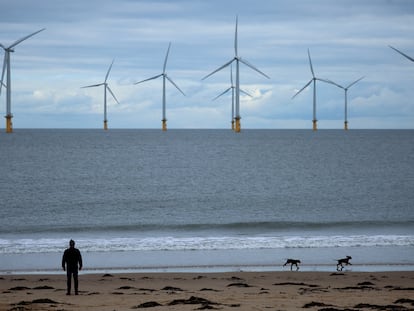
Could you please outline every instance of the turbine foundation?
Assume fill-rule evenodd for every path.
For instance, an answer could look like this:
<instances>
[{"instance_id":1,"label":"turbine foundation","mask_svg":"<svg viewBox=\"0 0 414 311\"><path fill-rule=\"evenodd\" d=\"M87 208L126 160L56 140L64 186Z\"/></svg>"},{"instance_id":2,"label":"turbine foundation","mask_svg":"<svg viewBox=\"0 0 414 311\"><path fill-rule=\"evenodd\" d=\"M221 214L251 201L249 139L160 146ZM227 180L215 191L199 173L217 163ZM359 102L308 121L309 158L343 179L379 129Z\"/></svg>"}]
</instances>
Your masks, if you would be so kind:
<instances>
[{"instance_id":1,"label":"turbine foundation","mask_svg":"<svg viewBox=\"0 0 414 311\"><path fill-rule=\"evenodd\" d=\"M162 121L162 131L167 131L167 121L168 120L164 119Z\"/></svg>"},{"instance_id":2,"label":"turbine foundation","mask_svg":"<svg viewBox=\"0 0 414 311\"><path fill-rule=\"evenodd\" d=\"M348 123L346 120L344 123L344 130L346 130L347 132L348 128Z\"/></svg>"},{"instance_id":3,"label":"turbine foundation","mask_svg":"<svg viewBox=\"0 0 414 311\"><path fill-rule=\"evenodd\" d=\"M317 120L313 120L312 123L313 121L313 131L317 131Z\"/></svg>"},{"instance_id":4,"label":"turbine foundation","mask_svg":"<svg viewBox=\"0 0 414 311\"><path fill-rule=\"evenodd\" d=\"M108 120L104 120L104 130L108 130L107 121Z\"/></svg>"},{"instance_id":5,"label":"turbine foundation","mask_svg":"<svg viewBox=\"0 0 414 311\"><path fill-rule=\"evenodd\" d=\"M13 132L12 117L14 116L10 115L7 115L5 116L6 120L6 133L11 133Z\"/></svg>"},{"instance_id":6,"label":"turbine foundation","mask_svg":"<svg viewBox=\"0 0 414 311\"><path fill-rule=\"evenodd\" d=\"M240 117L236 117L235 120L235 132L238 133L241 131Z\"/></svg>"},{"instance_id":7,"label":"turbine foundation","mask_svg":"<svg viewBox=\"0 0 414 311\"><path fill-rule=\"evenodd\" d=\"M235 123L234 118L231 122L231 128L234 132L235 128Z\"/></svg>"}]
</instances>

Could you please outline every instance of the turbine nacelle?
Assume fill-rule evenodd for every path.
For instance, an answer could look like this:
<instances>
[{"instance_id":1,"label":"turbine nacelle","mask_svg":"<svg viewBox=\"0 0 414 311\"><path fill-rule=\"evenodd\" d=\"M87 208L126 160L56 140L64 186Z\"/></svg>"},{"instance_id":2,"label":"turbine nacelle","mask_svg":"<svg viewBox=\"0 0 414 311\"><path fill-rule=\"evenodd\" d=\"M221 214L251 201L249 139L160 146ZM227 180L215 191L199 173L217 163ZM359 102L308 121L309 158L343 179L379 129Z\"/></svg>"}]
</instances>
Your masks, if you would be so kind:
<instances>
[{"instance_id":1,"label":"turbine nacelle","mask_svg":"<svg viewBox=\"0 0 414 311\"><path fill-rule=\"evenodd\" d=\"M13 53L16 51L12 48L7 48L2 45L0 46L7 52Z\"/></svg>"}]
</instances>

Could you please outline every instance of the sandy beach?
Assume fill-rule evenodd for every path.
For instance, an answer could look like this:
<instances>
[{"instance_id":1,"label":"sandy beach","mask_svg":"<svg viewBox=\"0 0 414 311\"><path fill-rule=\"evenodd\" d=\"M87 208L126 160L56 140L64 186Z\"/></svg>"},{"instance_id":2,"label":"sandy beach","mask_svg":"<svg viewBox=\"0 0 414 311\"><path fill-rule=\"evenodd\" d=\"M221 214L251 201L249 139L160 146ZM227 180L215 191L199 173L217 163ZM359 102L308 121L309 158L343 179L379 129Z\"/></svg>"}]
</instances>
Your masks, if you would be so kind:
<instances>
[{"instance_id":1,"label":"sandy beach","mask_svg":"<svg viewBox=\"0 0 414 311\"><path fill-rule=\"evenodd\" d=\"M66 296L66 277L63 273L58 275L0 275L0 310L129 310L133 309L162 310L326 310L414 310L414 272L288 272L244 272L212 273L150 273L110 274L80 274L80 292L78 296Z\"/></svg>"}]
</instances>

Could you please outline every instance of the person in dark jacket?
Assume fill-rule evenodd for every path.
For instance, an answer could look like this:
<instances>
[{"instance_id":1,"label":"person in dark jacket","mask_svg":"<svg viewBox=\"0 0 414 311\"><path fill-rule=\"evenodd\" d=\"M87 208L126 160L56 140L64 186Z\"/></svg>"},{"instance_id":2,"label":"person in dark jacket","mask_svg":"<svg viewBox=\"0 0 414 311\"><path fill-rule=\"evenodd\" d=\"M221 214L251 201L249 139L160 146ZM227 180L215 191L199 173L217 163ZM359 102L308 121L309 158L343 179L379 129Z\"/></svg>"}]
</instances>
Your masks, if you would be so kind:
<instances>
[{"instance_id":1,"label":"person in dark jacket","mask_svg":"<svg viewBox=\"0 0 414 311\"><path fill-rule=\"evenodd\" d=\"M70 247L65 250L62 259L62 266L63 270L67 272L67 295L70 295L71 291L71 280L73 275L74 283L75 295L78 295L78 270L81 270L83 265L82 262L82 257L80 252L75 246L75 242L71 239L69 243Z\"/></svg>"}]
</instances>

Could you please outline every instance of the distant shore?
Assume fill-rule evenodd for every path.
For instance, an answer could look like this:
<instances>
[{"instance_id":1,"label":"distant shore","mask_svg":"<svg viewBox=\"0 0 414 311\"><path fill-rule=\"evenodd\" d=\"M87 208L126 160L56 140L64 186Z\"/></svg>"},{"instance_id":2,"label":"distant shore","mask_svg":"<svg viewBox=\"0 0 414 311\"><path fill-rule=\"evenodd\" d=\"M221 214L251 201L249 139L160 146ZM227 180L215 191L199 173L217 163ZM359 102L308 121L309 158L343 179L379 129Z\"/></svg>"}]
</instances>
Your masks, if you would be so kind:
<instances>
[{"instance_id":1,"label":"distant shore","mask_svg":"<svg viewBox=\"0 0 414 311\"><path fill-rule=\"evenodd\" d=\"M412 310L414 306L414 271L381 272L238 272L216 273L162 273L90 274L80 273L80 292L78 296L66 296L66 276L63 272L59 274L0 275L0 310L123 310L144 308L150 310L200 310L209 309L232 310L296 310L300 309L317 310L328 308L339 310L351 309L366 310Z\"/></svg>"}]
</instances>

